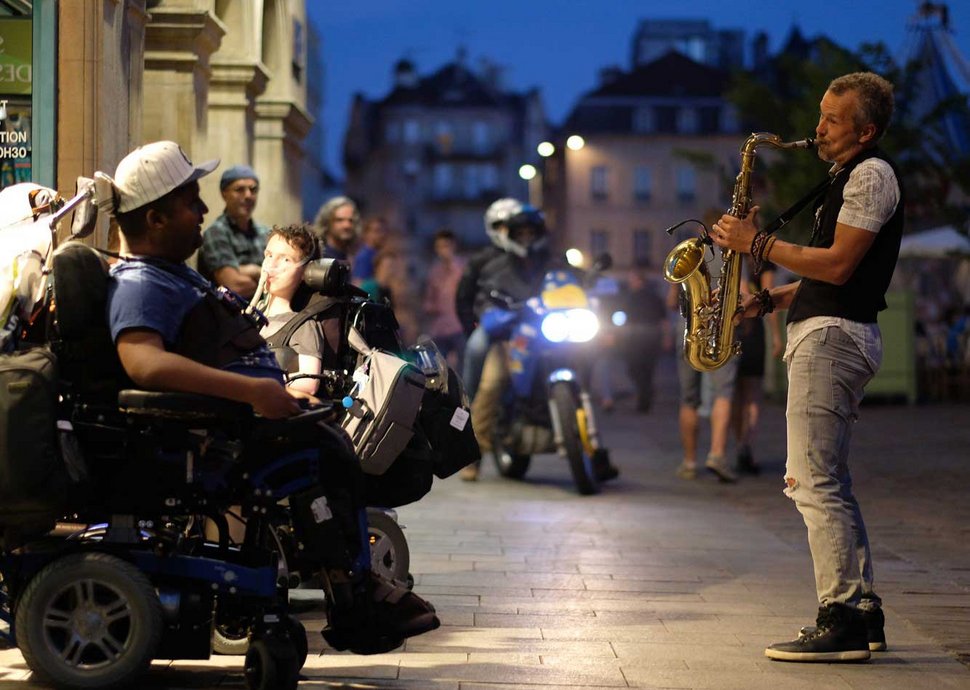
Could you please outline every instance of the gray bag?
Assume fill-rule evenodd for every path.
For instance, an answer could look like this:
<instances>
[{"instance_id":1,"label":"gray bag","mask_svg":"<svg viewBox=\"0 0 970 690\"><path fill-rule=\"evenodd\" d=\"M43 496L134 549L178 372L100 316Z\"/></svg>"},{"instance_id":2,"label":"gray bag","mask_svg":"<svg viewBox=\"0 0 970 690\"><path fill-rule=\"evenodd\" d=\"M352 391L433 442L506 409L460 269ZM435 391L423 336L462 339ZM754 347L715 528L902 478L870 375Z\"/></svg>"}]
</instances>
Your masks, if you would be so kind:
<instances>
[{"instance_id":1,"label":"gray bag","mask_svg":"<svg viewBox=\"0 0 970 690\"><path fill-rule=\"evenodd\" d=\"M425 389L425 377L416 367L394 354L379 349L371 349L358 331L352 328L348 337L349 344L361 355L360 364L354 374L356 384L350 395L354 400L341 424L351 438L365 474L382 475L406 447L413 434L413 428Z\"/></svg>"}]
</instances>

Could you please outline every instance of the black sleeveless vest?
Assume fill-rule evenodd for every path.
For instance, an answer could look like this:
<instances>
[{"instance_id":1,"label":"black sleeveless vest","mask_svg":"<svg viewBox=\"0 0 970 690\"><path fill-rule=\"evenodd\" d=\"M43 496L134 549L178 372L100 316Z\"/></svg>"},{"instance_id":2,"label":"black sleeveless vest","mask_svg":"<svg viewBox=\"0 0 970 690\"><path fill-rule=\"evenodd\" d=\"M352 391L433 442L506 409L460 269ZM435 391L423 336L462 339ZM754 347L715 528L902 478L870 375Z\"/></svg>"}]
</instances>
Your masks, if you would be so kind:
<instances>
[{"instance_id":1,"label":"black sleeveless vest","mask_svg":"<svg viewBox=\"0 0 970 690\"><path fill-rule=\"evenodd\" d=\"M787 322L792 323L816 316L836 316L863 323L876 323L878 312L886 308L885 296L896 265L902 235L904 202L901 178L895 166L877 147L862 152L849 162L836 176L820 204L816 206L816 218L810 247L829 247L833 244L838 216L843 204L843 190L853 169L865 159L878 158L887 162L894 170L900 189L900 198L894 213L879 231L874 241L849 279L841 286L810 278L803 278L788 311Z\"/></svg>"}]
</instances>

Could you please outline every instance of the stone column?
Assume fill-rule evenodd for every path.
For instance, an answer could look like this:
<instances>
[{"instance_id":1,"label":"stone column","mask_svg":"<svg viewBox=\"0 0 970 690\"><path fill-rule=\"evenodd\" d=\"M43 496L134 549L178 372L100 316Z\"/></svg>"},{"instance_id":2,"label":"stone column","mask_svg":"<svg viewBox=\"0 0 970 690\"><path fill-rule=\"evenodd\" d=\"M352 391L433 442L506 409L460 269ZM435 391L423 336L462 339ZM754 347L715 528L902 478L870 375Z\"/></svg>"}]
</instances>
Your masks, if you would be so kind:
<instances>
[{"instance_id":1,"label":"stone column","mask_svg":"<svg viewBox=\"0 0 970 690\"><path fill-rule=\"evenodd\" d=\"M58 41L57 150L56 183L58 190L67 195L73 193L77 175L91 176L95 170L103 170L112 175L119 160L141 139L142 73L145 28L148 20L144 0L105 0L101 2L64 2L58 4ZM96 232L89 241L102 247L107 243L107 219L102 219Z\"/></svg>"},{"instance_id":2,"label":"stone column","mask_svg":"<svg viewBox=\"0 0 970 690\"><path fill-rule=\"evenodd\" d=\"M271 225L298 223L308 219L302 219L301 187L304 152L302 143L314 120L299 104L286 100L261 99L256 104L254 166L261 178L261 192L257 217L263 222Z\"/></svg>"},{"instance_id":3,"label":"stone column","mask_svg":"<svg viewBox=\"0 0 970 690\"><path fill-rule=\"evenodd\" d=\"M239 163L251 164L254 159L255 102L257 97L264 92L269 78L268 71L262 63L254 61L217 59L212 62L208 108L208 131L207 148L204 156L200 155L199 160L221 157L220 171ZM222 211L222 201L219 190L219 172L200 181L203 197L210 207L210 214L213 218ZM261 221L265 200L262 194L257 207L256 218ZM257 167L256 171L262 179L264 172Z\"/></svg>"},{"instance_id":4,"label":"stone column","mask_svg":"<svg viewBox=\"0 0 970 690\"><path fill-rule=\"evenodd\" d=\"M165 139L177 141L193 160L203 160L198 154L207 152L209 83L211 75L210 56L218 48L225 31L224 25L209 11L190 7L168 7L163 5L151 9L151 20L146 29L143 113L142 129L144 142Z\"/></svg>"}]
</instances>

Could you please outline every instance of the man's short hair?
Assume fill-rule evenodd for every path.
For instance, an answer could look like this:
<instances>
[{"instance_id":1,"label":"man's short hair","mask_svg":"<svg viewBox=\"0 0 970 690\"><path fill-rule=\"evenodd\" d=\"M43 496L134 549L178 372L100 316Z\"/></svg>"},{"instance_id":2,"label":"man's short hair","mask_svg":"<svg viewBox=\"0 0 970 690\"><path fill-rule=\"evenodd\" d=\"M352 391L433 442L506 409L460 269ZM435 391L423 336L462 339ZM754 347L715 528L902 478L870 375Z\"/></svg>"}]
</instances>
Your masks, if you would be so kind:
<instances>
[{"instance_id":1,"label":"man's short hair","mask_svg":"<svg viewBox=\"0 0 970 690\"><path fill-rule=\"evenodd\" d=\"M877 130L874 140L880 139L887 129L893 114L894 106L893 85L886 79L872 72L857 72L841 76L833 80L827 89L835 95L841 95L848 91L854 91L858 96L860 107L855 119L856 128L860 128L868 124L873 124Z\"/></svg>"},{"instance_id":2,"label":"man's short hair","mask_svg":"<svg viewBox=\"0 0 970 690\"><path fill-rule=\"evenodd\" d=\"M360 214L356 203L350 198L346 196L337 196L324 203L319 210L314 222L318 236L325 239L329 233L332 217L338 208L345 206L350 206L353 210L355 229L356 234L360 235Z\"/></svg>"},{"instance_id":3,"label":"man's short hair","mask_svg":"<svg viewBox=\"0 0 970 690\"><path fill-rule=\"evenodd\" d=\"M268 240L274 237L279 237L292 247L300 251L303 259L312 260L319 258L319 245L315 236L308 226L303 224L294 224L286 226L274 226L268 236Z\"/></svg>"},{"instance_id":4,"label":"man's short hair","mask_svg":"<svg viewBox=\"0 0 970 690\"><path fill-rule=\"evenodd\" d=\"M171 191L160 198L126 212L118 212L114 214L121 231L129 240L139 239L145 235L146 229L146 219L149 211L154 210L169 215L173 212L176 197L186 185L182 185Z\"/></svg>"}]
</instances>

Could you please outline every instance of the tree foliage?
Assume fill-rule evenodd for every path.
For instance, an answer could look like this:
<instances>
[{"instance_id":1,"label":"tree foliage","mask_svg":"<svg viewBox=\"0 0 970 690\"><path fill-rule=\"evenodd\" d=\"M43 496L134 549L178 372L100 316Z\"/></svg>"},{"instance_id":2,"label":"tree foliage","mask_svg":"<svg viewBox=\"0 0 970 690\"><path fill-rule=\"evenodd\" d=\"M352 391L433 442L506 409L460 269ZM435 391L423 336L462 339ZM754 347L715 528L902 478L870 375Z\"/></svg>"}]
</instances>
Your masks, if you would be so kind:
<instances>
[{"instance_id":1,"label":"tree foliage","mask_svg":"<svg viewBox=\"0 0 970 690\"><path fill-rule=\"evenodd\" d=\"M856 71L873 71L889 79L896 88L896 114L880 145L897 164L907 197L907 225L912 228L945 222L962 223L968 213L962 204L970 190L970 161L948 145L941 123L943 114L955 112L970 114L965 96L952 98L921 114L917 107L925 66L913 61L900 67L881 43L863 45L858 52L851 52L825 39L817 39L780 53L761 70L736 74L727 97L737 109L742 122L753 131L770 131L788 141L814 135L820 100L831 80L841 75ZM800 150L759 153L755 177L759 183L754 197L762 208L761 221L765 224L797 200L827 174L828 164ZM782 232L782 236L798 242L807 241L811 225L810 213L806 210Z\"/></svg>"}]
</instances>

